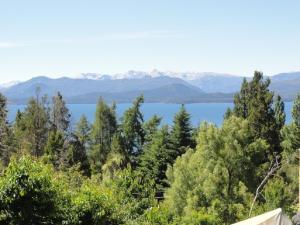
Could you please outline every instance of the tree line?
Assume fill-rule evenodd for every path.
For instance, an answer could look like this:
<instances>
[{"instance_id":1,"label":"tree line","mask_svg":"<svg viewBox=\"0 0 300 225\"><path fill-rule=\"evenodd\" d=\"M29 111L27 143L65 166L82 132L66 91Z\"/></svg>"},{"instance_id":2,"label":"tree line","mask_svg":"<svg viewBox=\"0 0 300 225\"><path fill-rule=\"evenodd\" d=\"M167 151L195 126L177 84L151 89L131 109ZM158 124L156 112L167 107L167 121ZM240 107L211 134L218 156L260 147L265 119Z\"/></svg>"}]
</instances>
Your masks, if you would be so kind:
<instances>
[{"instance_id":1,"label":"tree line","mask_svg":"<svg viewBox=\"0 0 300 225\"><path fill-rule=\"evenodd\" d=\"M289 124L285 124L284 103L280 97L269 90L270 80L264 78L262 72L255 72L251 81L244 80L239 91L234 98L234 107L225 111L223 124L219 127L205 121L198 127L192 127L189 115L183 104L174 117L172 126L161 124L162 118L156 115L145 122L141 108L144 101L143 96L139 96L118 120L116 113L116 104L108 104L100 97L97 106L94 120L92 124L83 115L75 126L71 123L71 115L62 94L57 93L50 101L37 90L36 96L30 99L24 111L18 111L14 122L9 123L7 119L7 99L0 93L0 151L1 165L0 188L0 224L169 224L229 224L281 206L287 214L292 215L297 208L298 196L298 166L297 150L300 146L300 94L296 97L292 112L293 121Z\"/></svg>"}]
</instances>

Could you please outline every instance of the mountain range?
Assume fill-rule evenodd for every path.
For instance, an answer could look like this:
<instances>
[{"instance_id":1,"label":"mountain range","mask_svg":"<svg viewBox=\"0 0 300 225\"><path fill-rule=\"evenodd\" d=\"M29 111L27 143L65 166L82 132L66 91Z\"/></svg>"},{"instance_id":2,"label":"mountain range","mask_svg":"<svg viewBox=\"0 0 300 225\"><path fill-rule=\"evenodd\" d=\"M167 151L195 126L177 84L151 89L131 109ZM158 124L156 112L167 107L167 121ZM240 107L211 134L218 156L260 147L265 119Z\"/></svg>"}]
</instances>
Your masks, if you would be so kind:
<instances>
[{"instance_id":1,"label":"mountain range","mask_svg":"<svg viewBox=\"0 0 300 225\"><path fill-rule=\"evenodd\" d=\"M95 103L101 95L108 102L115 101L119 103L124 102L130 102L139 95L143 94L146 102L183 103L212 102L231 102L234 95L239 89L244 76L239 76L222 73L208 73L188 72L184 73L172 72L163 72L156 70L150 72L128 71L127 73L111 75L106 74L88 73L82 74L76 78L65 77L54 79L44 76L35 77L29 80L22 82L14 82L0 86L0 90L8 99L10 103L21 104L27 102L29 98L35 95L38 86L42 93L52 97L58 90L66 99L68 103ZM291 72L278 74L270 77L271 81L270 89L279 94L287 101L291 101L300 90L300 72ZM252 79L248 76L247 79Z\"/></svg>"}]
</instances>

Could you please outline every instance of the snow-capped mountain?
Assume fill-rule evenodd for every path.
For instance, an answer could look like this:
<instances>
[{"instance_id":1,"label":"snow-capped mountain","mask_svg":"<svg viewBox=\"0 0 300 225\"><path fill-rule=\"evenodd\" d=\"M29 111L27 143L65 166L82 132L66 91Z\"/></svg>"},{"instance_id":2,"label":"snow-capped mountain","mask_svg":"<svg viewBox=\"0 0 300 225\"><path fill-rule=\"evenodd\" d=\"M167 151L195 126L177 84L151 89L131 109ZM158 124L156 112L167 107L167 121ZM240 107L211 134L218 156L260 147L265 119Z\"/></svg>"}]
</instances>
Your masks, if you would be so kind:
<instances>
[{"instance_id":1,"label":"snow-capped mountain","mask_svg":"<svg viewBox=\"0 0 300 225\"><path fill-rule=\"evenodd\" d=\"M92 103L96 102L99 96L101 96L112 101L115 100L119 102L130 102L138 95L143 93L149 102L174 102L178 103L189 102L225 102L232 101L233 94L239 90L243 77L228 74L212 73L184 72L164 72L156 70L149 72L144 72L131 70L125 73L120 73L111 75L94 73L85 73L75 79L70 77L50 78L44 76L36 77L24 82L12 82L4 84L0 87L0 91L12 102L26 102L31 96L35 95L36 87L41 87L42 93L52 97L59 90L69 102ZM294 98L296 93L300 92L300 72L286 73L271 76L271 82L270 89L281 95L286 100L290 100Z\"/></svg>"},{"instance_id":2,"label":"snow-capped mountain","mask_svg":"<svg viewBox=\"0 0 300 225\"><path fill-rule=\"evenodd\" d=\"M237 77L237 76L229 74L222 73L206 72L181 72L165 71L161 71L154 69L153 71L147 72L142 71L130 70L127 72L123 73L119 73L110 75L97 73L84 73L82 74L77 78L82 79L102 80L109 79L113 79L111 80L120 79L135 79L152 78L165 76L178 78L182 79L186 81L192 81L206 77Z\"/></svg>"},{"instance_id":3,"label":"snow-capped mountain","mask_svg":"<svg viewBox=\"0 0 300 225\"><path fill-rule=\"evenodd\" d=\"M238 76L224 73L204 72L180 72L164 71L160 71L155 69L149 72L131 70L125 73L119 73L111 75L102 74L94 73L89 73L81 74L80 79L103 80L121 80L125 79L126 80L146 79L162 77L167 77L180 79L190 84L199 88L208 93L220 92L227 93L231 93L237 91L243 78L242 76Z\"/></svg>"},{"instance_id":4,"label":"snow-capped mountain","mask_svg":"<svg viewBox=\"0 0 300 225\"><path fill-rule=\"evenodd\" d=\"M12 82L8 82L6 83L0 84L0 90L6 89L18 84L22 82L18 81L10 81Z\"/></svg>"}]
</instances>

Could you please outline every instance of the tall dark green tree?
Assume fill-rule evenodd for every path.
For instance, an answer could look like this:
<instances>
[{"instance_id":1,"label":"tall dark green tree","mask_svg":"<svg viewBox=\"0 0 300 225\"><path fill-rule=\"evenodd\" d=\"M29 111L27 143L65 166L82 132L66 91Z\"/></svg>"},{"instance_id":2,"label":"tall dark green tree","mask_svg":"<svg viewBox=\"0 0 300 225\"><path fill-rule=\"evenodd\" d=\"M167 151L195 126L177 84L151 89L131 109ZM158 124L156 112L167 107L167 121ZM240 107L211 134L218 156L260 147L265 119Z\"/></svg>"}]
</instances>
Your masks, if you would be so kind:
<instances>
[{"instance_id":1,"label":"tall dark green tree","mask_svg":"<svg viewBox=\"0 0 300 225\"><path fill-rule=\"evenodd\" d=\"M235 96L234 107L233 111L234 111L236 116L244 118L247 118L250 124L250 129L254 139L262 138L266 140L270 146L269 152L268 154L270 157L279 151L278 141L279 139L279 131L278 131L275 117L275 113L273 107L273 92L269 90L270 78L264 79L262 72L255 71L253 78L249 83L244 80L240 93Z\"/></svg>"},{"instance_id":2,"label":"tall dark green tree","mask_svg":"<svg viewBox=\"0 0 300 225\"><path fill-rule=\"evenodd\" d=\"M70 122L70 118L71 116L67 107L64 98L59 91L52 99L52 106L50 110L50 123L51 125L50 130L45 148L45 154L49 157L50 161L54 164L56 168L67 166L67 159L68 139L70 128L69 130Z\"/></svg>"},{"instance_id":3,"label":"tall dark green tree","mask_svg":"<svg viewBox=\"0 0 300 225\"><path fill-rule=\"evenodd\" d=\"M49 111L46 105L46 97L40 98L38 89L37 94L35 98L31 98L26 106L25 110L22 114L18 114L18 117L16 122L15 131L18 135L18 146L24 150L30 153L35 156L39 156L43 155L43 151L46 143L49 129Z\"/></svg>"},{"instance_id":4,"label":"tall dark green tree","mask_svg":"<svg viewBox=\"0 0 300 225\"><path fill-rule=\"evenodd\" d=\"M280 153L282 152L282 148L281 144L282 138L281 131L283 128L285 123L286 115L284 109L284 103L279 95L277 95L275 101L274 109L275 125L276 137L279 137L273 141L277 141L274 144L274 150L276 153Z\"/></svg>"},{"instance_id":5,"label":"tall dark green tree","mask_svg":"<svg viewBox=\"0 0 300 225\"><path fill-rule=\"evenodd\" d=\"M90 176L91 171L90 170L90 166L89 161L87 155L86 149L83 142L80 139L80 138L75 135L71 135L70 139L68 143L69 145L67 150L66 159L66 165L69 167L77 165L79 166L79 168L85 176Z\"/></svg>"},{"instance_id":6,"label":"tall dark green tree","mask_svg":"<svg viewBox=\"0 0 300 225\"><path fill-rule=\"evenodd\" d=\"M11 154L13 149L12 142L12 134L11 129L8 123L7 116L8 111L7 108L7 101L5 96L3 96L0 92L0 158L3 165L6 166L8 165Z\"/></svg>"},{"instance_id":7,"label":"tall dark green tree","mask_svg":"<svg viewBox=\"0 0 300 225\"><path fill-rule=\"evenodd\" d=\"M48 138L44 150L45 154L50 162L57 168L58 168L64 165L65 164L66 154L65 156L66 151L65 140L64 134L60 131L56 130L53 130L49 132Z\"/></svg>"},{"instance_id":8,"label":"tall dark green tree","mask_svg":"<svg viewBox=\"0 0 300 225\"><path fill-rule=\"evenodd\" d=\"M107 157L107 159L105 163L102 168L103 174L104 179L113 179L119 171L125 168L129 163L129 157L127 153L125 148L124 141L120 134L118 133L119 132L115 133L112 139L111 146L111 150Z\"/></svg>"},{"instance_id":9,"label":"tall dark green tree","mask_svg":"<svg viewBox=\"0 0 300 225\"><path fill-rule=\"evenodd\" d=\"M240 92L235 95L234 98L234 106L235 104L234 111L233 109L235 115L242 118L246 118L248 115L248 111L249 95L249 85L246 78L244 78L241 87Z\"/></svg>"},{"instance_id":10,"label":"tall dark green tree","mask_svg":"<svg viewBox=\"0 0 300 225\"><path fill-rule=\"evenodd\" d=\"M285 123L286 115L284 109L285 109L283 100L282 99L279 94L276 97L274 110L275 116L276 126L277 124L277 130L280 131L283 127Z\"/></svg>"},{"instance_id":11,"label":"tall dark green tree","mask_svg":"<svg viewBox=\"0 0 300 225\"><path fill-rule=\"evenodd\" d=\"M91 144L90 155L91 165L94 172L101 172L101 168L105 162L108 155L110 151L111 143L113 136L117 130L116 109L115 103L111 107L107 105L101 97L98 102L96 112L94 124L93 123L91 134Z\"/></svg>"},{"instance_id":12,"label":"tall dark green tree","mask_svg":"<svg viewBox=\"0 0 300 225\"><path fill-rule=\"evenodd\" d=\"M90 142L91 134L91 126L88 121L85 115L83 115L80 119L76 125L75 135L77 136L79 140L85 148L89 147L87 146Z\"/></svg>"},{"instance_id":13,"label":"tall dark green tree","mask_svg":"<svg viewBox=\"0 0 300 225\"><path fill-rule=\"evenodd\" d=\"M291 124L287 125L283 128L281 133L282 137L283 140L281 144L284 150L283 154L285 158L289 161L291 161L298 165L298 162L295 162L295 156L299 154L298 153L297 151L300 147L300 94L297 94L299 95L295 98L294 103L292 109L292 119L293 119Z\"/></svg>"},{"instance_id":14,"label":"tall dark green tree","mask_svg":"<svg viewBox=\"0 0 300 225\"><path fill-rule=\"evenodd\" d=\"M179 156L185 153L186 149L194 145L193 134L193 129L191 125L190 119L190 115L186 110L183 104L180 108L179 112L175 115L172 128L171 131L171 141L173 146L174 152L174 160Z\"/></svg>"},{"instance_id":15,"label":"tall dark green tree","mask_svg":"<svg viewBox=\"0 0 300 225\"><path fill-rule=\"evenodd\" d=\"M293 120L296 126L300 128L300 94L298 94L295 99L294 102L292 110L292 114Z\"/></svg>"},{"instance_id":16,"label":"tall dark green tree","mask_svg":"<svg viewBox=\"0 0 300 225\"><path fill-rule=\"evenodd\" d=\"M145 139L145 132L143 128L144 118L143 120L143 115L140 109L141 105L144 101L144 97L143 96L139 96L133 103L132 107L131 107L124 113L121 127L125 142L126 149L129 155L133 161L135 161L135 157L139 155L142 151L142 147Z\"/></svg>"},{"instance_id":17,"label":"tall dark green tree","mask_svg":"<svg viewBox=\"0 0 300 225\"><path fill-rule=\"evenodd\" d=\"M147 176L150 180L155 180L155 188L158 192L157 191L157 196L162 197L163 195L163 189L167 186L166 173L168 166L173 164L173 155L174 153L171 144L169 132L167 126L164 126L154 134L152 139L150 143L146 145L143 153L140 158L138 169L142 174L143 176Z\"/></svg>"},{"instance_id":18,"label":"tall dark green tree","mask_svg":"<svg viewBox=\"0 0 300 225\"><path fill-rule=\"evenodd\" d=\"M143 129L145 133L145 143L147 143L151 142L152 139L154 134L157 132L162 119L163 118L156 116L158 115L154 115L147 121L143 124Z\"/></svg>"},{"instance_id":19,"label":"tall dark green tree","mask_svg":"<svg viewBox=\"0 0 300 225\"><path fill-rule=\"evenodd\" d=\"M51 122L54 130L55 129L56 129L61 132L65 133L68 131L70 123L70 118L71 116L68 108L67 108L65 100L64 101L63 97L59 91L57 94L57 95L52 98L51 120Z\"/></svg>"}]
</instances>

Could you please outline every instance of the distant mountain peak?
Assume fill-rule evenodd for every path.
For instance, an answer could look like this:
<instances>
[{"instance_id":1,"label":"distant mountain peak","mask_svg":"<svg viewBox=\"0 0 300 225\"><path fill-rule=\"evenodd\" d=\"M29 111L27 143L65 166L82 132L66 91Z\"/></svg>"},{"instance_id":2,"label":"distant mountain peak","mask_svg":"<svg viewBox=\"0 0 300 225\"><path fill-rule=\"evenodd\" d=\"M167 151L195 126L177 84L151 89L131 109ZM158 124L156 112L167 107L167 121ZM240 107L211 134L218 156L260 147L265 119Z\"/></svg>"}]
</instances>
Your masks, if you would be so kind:
<instances>
[{"instance_id":1,"label":"distant mountain peak","mask_svg":"<svg viewBox=\"0 0 300 225\"><path fill-rule=\"evenodd\" d=\"M10 81L12 82L8 82L6 83L0 84L0 89L6 89L18 84L22 82L20 81Z\"/></svg>"},{"instance_id":2,"label":"distant mountain peak","mask_svg":"<svg viewBox=\"0 0 300 225\"><path fill-rule=\"evenodd\" d=\"M113 79L111 80L124 79L142 79L146 78L167 77L179 78L187 81L196 80L205 77L210 76L217 77L236 77L236 75L226 74L226 73L204 72L180 72L166 71L162 71L155 69L153 69L153 70L149 72L134 70L130 70L124 73L118 73L110 75L97 73L85 73L81 74L79 78L81 79L102 80Z\"/></svg>"},{"instance_id":3,"label":"distant mountain peak","mask_svg":"<svg viewBox=\"0 0 300 225\"><path fill-rule=\"evenodd\" d=\"M98 80L109 80L113 78L109 75L96 73L83 73L77 78L82 79Z\"/></svg>"}]
</instances>

